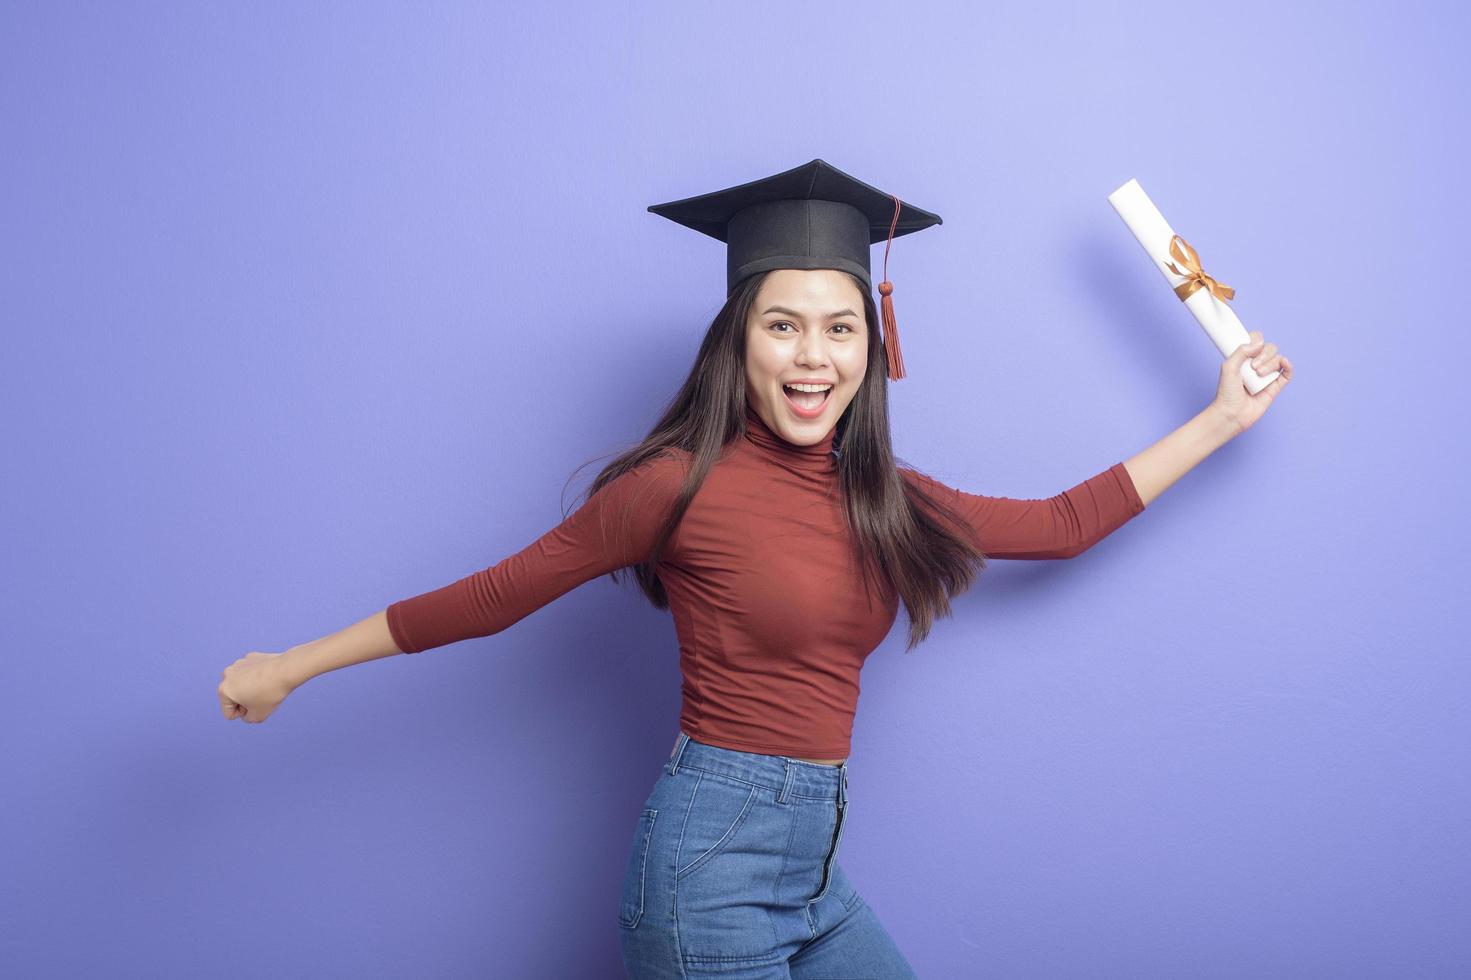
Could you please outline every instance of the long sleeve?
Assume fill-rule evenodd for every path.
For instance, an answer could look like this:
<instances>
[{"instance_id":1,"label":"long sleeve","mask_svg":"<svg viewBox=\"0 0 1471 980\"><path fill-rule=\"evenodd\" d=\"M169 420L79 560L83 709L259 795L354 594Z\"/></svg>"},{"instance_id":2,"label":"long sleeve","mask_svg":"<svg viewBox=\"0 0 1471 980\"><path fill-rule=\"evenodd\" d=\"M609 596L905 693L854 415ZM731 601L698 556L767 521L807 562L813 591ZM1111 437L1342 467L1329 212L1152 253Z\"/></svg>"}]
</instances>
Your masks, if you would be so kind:
<instances>
[{"instance_id":1,"label":"long sleeve","mask_svg":"<svg viewBox=\"0 0 1471 980\"><path fill-rule=\"evenodd\" d=\"M387 623L396 645L406 653L414 653L466 639L491 635L507 628L572 589L600 575L647 560L660 527L671 511L687 469L687 457L659 457L623 474L598 490L574 513L520 551L489 567L435 590L395 602L386 609Z\"/></svg>"},{"instance_id":2,"label":"long sleeve","mask_svg":"<svg viewBox=\"0 0 1471 980\"><path fill-rule=\"evenodd\" d=\"M1070 558L1084 552L1145 508L1123 461L1068 490L1046 499L1019 499L986 496L958 490L911 469L900 468L901 477L964 516L980 549L989 557L1020 559Z\"/></svg>"}]
</instances>

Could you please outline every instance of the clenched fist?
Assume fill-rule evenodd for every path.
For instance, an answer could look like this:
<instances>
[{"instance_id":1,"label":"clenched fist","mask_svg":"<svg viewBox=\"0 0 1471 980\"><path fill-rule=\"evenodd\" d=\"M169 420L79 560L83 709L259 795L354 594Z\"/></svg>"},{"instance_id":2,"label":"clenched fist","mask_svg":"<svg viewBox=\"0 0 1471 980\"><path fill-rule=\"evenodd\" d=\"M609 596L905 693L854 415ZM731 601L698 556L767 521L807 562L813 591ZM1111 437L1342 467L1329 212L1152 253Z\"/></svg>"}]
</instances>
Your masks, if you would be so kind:
<instances>
[{"instance_id":1,"label":"clenched fist","mask_svg":"<svg viewBox=\"0 0 1471 980\"><path fill-rule=\"evenodd\" d=\"M224 669L218 690L221 708L226 720L240 719L250 723L264 722L297 685L287 676L281 662L282 654L259 652L250 652Z\"/></svg>"},{"instance_id":2,"label":"clenched fist","mask_svg":"<svg viewBox=\"0 0 1471 980\"><path fill-rule=\"evenodd\" d=\"M1261 331L1249 331L1249 343L1238 346L1222 364L1216 397L1212 403L1242 432L1254 425L1293 378L1293 366L1287 358L1280 354L1276 343L1266 343ZM1279 376L1253 396L1248 392L1241 377L1241 364L1250 356L1253 370L1262 376L1280 370Z\"/></svg>"}]
</instances>

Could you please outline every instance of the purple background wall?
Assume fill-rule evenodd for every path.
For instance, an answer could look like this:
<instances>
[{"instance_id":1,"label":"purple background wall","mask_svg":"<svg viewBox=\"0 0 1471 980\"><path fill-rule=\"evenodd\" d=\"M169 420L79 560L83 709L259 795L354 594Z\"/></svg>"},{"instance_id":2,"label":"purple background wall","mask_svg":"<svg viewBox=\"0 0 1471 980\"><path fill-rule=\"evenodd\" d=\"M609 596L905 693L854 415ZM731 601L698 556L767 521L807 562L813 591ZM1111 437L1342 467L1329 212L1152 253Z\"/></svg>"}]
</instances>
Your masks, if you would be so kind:
<instances>
[{"instance_id":1,"label":"purple background wall","mask_svg":"<svg viewBox=\"0 0 1471 980\"><path fill-rule=\"evenodd\" d=\"M577 464L636 442L684 373L724 290L721 246L643 211L647 204L716 189L819 157L945 217L944 226L898 241L889 259L910 379L893 386L895 441L902 457L963 488L1015 496L1050 495L1160 439L1209 402L1220 360L1104 199L1134 176L1236 296L1239 315L1290 355L1299 377L1261 424L1202 464L1121 531L1073 562L996 562L914 656L902 655L903 618L868 664L856 730L844 865L924 977L1453 977L1471 972L1471 666L1466 655L1465 254L1464 6L1443 4L1197 7L859 4L322 5L9 5L0 16L0 306L4 337L3 873L0 972L9 976L616 977L616 894L638 810L675 736L678 682L672 621L605 579L584 586L496 636L322 676L260 727L222 721L214 692L223 666L250 650L280 651L497 561L551 527L596 469Z\"/></svg>"}]
</instances>

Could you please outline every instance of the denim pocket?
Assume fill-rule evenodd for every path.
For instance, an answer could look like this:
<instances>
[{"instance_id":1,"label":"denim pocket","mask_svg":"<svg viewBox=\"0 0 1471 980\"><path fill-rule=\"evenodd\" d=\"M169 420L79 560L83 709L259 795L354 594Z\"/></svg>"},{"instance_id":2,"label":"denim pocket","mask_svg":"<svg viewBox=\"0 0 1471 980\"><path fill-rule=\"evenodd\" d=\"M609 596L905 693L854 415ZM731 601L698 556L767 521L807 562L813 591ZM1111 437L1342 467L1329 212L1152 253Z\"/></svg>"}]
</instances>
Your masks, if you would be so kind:
<instances>
[{"instance_id":1,"label":"denim pocket","mask_svg":"<svg viewBox=\"0 0 1471 980\"><path fill-rule=\"evenodd\" d=\"M735 838L757 798L758 786L702 772L693 792L680 847L680 855L696 854L676 872L676 881L682 880L720 854Z\"/></svg>"},{"instance_id":2,"label":"denim pocket","mask_svg":"<svg viewBox=\"0 0 1471 980\"><path fill-rule=\"evenodd\" d=\"M643 914L647 858L658 809L646 808L641 811L637 829L629 855L621 892L619 923L622 928L635 928Z\"/></svg>"}]
</instances>

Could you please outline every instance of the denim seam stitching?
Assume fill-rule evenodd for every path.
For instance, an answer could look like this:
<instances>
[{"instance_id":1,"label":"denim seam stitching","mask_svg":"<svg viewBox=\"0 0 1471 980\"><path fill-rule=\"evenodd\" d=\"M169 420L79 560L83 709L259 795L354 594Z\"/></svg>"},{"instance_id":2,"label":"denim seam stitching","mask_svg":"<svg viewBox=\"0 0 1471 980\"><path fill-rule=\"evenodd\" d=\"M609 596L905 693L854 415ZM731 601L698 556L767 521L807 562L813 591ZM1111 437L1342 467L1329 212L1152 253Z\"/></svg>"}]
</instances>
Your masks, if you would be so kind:
<instances>
[{"instance_id":1,"label":"denim seam stitching","mask_svg":"<svg viewBox=\"0 0 1471 980\"><path fill-rule=\"evenodd\" d=\"M679 899L678 888L679 880L677 874L673 879L671 887L671 902L676 959L681 978L687 978L685 967L684 944L679 921ZM672 870L677 870L689 819L694 807L695 797L704 775L696 776L696 784L685 807L685 814L681 826L672 861Z\"/></svg>"},{"instance_id":2,"label":"denim seam stitching","mask_svg":"<svg viewBox=\"0 0 1471 980\"><path fill-rule=\"evenodd\" d=\"M767 965L784 961L780 950L774 952L745 957L733 957L698 955L690 955L683 957L686 963L695 965L706 964L745 965L754 966Z\"/></svg>"},{"instance_id":3,"label":"denim seam stitching","mask_svg":"<svg viewBox=\"0 0 1471 980\"><path fill-rule=\"evenodd\" d=\"M783 851L781 867L776 877L776 881L773 890L773 904L777 902L780 884L785 875L786 870L795 838L798 820L798 811L792 807L790 815L788 841Z\"/></svg>"},{"instance_id":4,"label":"denim seam stitching","mask_svg":"<svg viewBox=\"0 0 1471 980\"><path fill-rule=\"evenodd\" d=\"M684 839L686 834L689 820L693 812L698 795L698 791L703 781L703 774L696 777L696 782L685 808L685 813L679 837L674 854L674 867L677 872L681 859ZM679 878L676 873L676 882Z\"/></svg>"}]
</instances>

